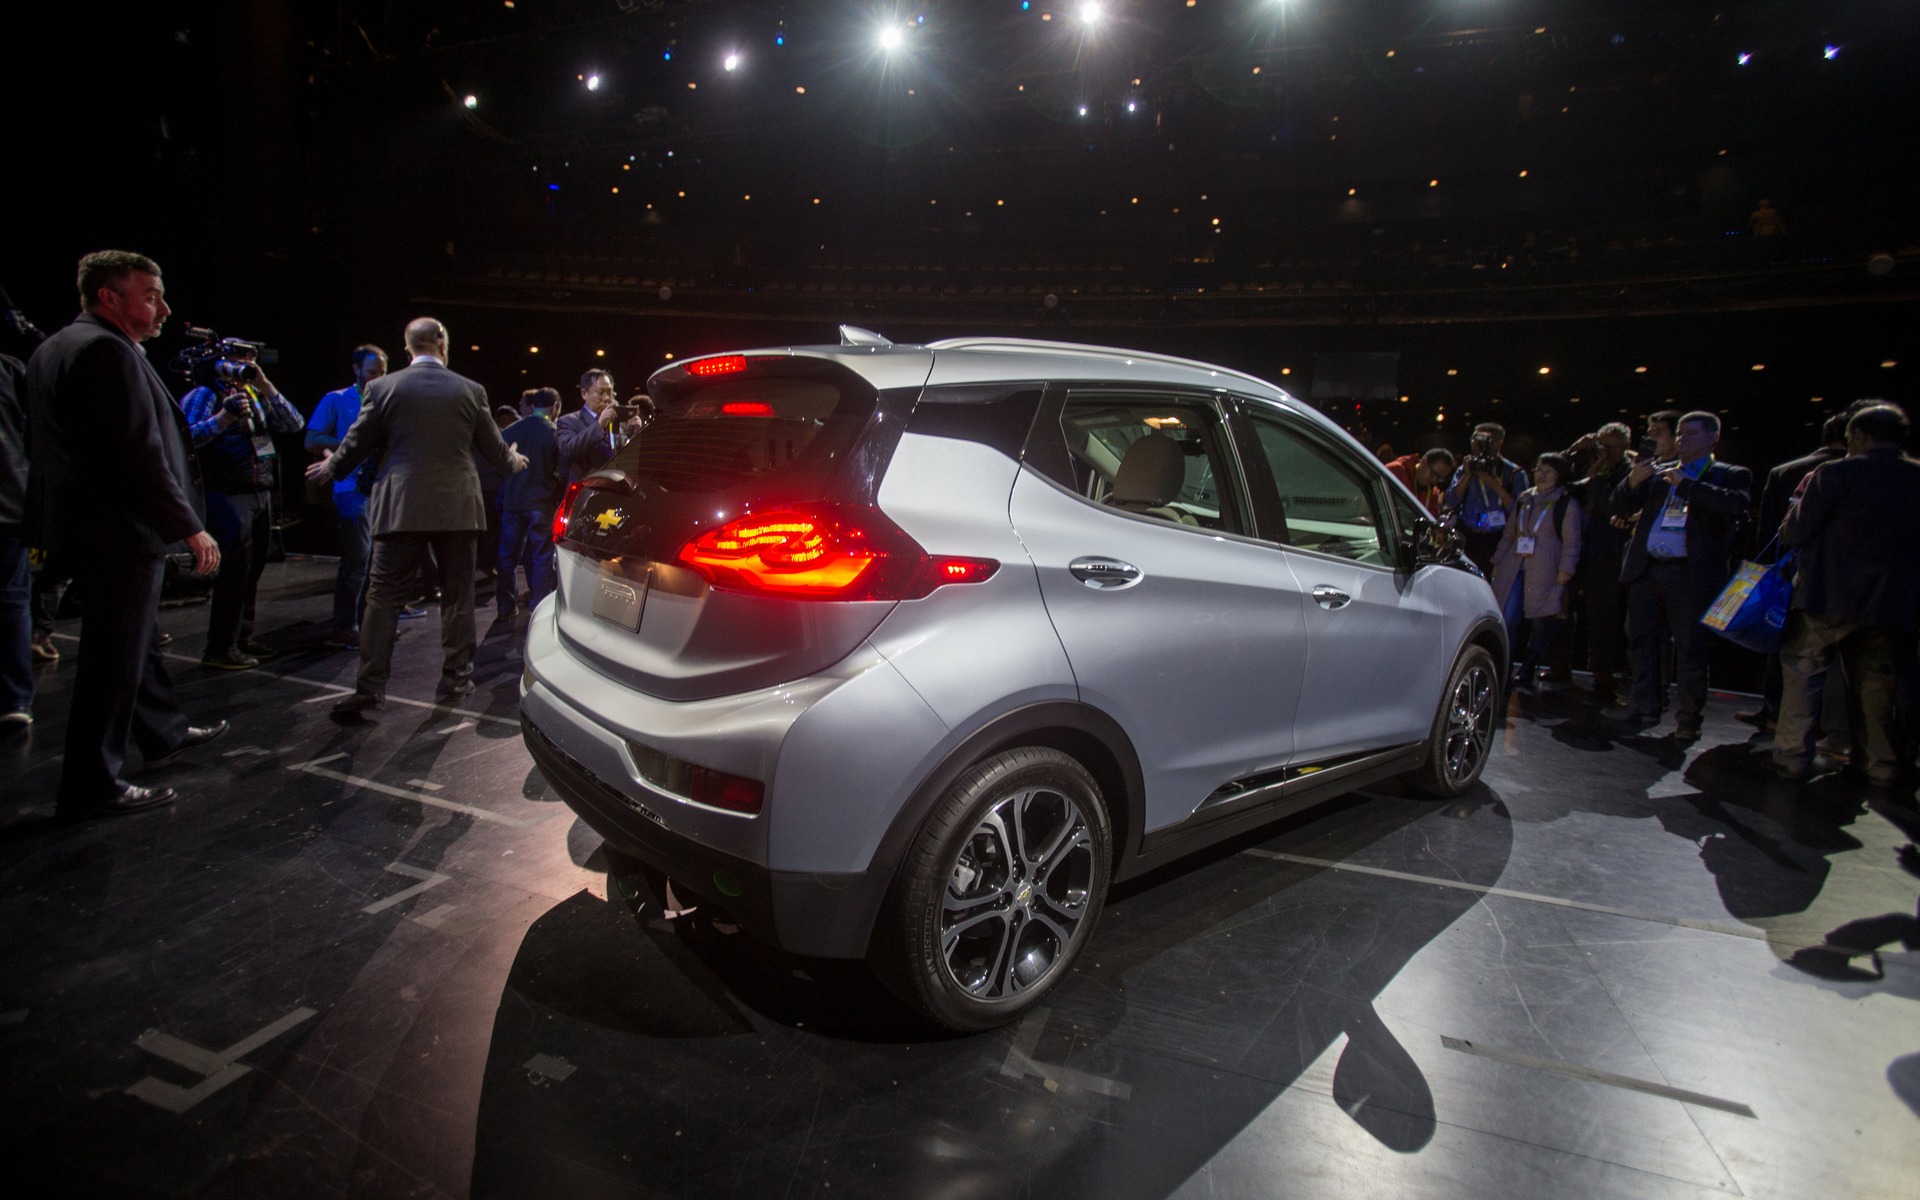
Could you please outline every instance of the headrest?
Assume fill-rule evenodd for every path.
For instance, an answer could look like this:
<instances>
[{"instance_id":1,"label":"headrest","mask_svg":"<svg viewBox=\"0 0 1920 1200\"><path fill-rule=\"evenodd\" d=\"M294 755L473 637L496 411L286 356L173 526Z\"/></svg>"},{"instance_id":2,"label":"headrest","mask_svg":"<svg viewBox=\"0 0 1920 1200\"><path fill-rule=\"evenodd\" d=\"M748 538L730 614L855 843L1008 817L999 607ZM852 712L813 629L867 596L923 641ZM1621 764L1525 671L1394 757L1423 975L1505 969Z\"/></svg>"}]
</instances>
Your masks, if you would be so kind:
<instances>
[{"instance_id":1,"label":"headrest","mask_svg":"<svg viewBox=\"0 0 1920 1200\"><path fill-rule=\"evenodd\" d=\"M1139 439L1129 446L1118 468L1110 499L1113 504L1136 504L1150 507L1163 505L1177 497L1185 478L1184 454L1178 442L1163 433L1153 433Z\"/></svg>"}]
</instances>

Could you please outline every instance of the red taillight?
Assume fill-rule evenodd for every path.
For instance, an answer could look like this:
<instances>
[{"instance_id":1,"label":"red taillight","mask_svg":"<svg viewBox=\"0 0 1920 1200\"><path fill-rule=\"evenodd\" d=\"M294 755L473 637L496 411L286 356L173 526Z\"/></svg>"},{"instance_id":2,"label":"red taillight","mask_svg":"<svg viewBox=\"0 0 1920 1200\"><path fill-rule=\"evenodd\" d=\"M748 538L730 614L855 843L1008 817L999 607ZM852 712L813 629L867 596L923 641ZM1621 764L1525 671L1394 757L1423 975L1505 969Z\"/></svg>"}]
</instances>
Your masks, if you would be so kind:
<instances>
[{"instance_id":1,"label":"red taillight","mask_svg":"<svg viewBox=\"0 0 1920 1200\"><path fill-rule=\"evenodd\" d=\"M582 482L576 481L568 484L562 499L556 508L551 533L551 541L556 544L563 540L566 534L574 505L584 487Z\"/></svg>"},{"instance_id":2,"label":"red taillight","mask_svg":"<svg viewBox=\"0 0 1920 1200\"><path fill-rule=\"evenodd\" d=\"M695 765L690 772L690 799L702 804L743 813L757 813L761 810L765 786L759 781Z\"/></svg>"},{"instance_id":3,"label":"red taillight","mask_svg":"<svg viewBox=\"0 0 1920 1200\"><path fill-rule=\"evenodd\" d=\"M681 548L678 561L701 573L714 585L728 589L798 598L853 600L899 600L919 598L948 583L978 583L990 578L999 565L995 560L953 557L931 558L899 528L873 510L848 506L811 505L740 516L701 535Z\"/></svg>"},{"instance_id":4,"label":"red taillight","mask_svg":"<svg viewBox=\"0 0 1920 1200\"><path fill-rule=\"evenodd\" d=\"M743 401L722 403L721 414L727 416L762 417L772 417L776 415L772 405L762 402Z\"/></svg>"},{"instance_id":5,"label":"red taillight","mask_svg":"<svg viewBox=\"0 0 1920 1200\"><path fill-rule=\"evenodd\" d=\"M746 369L747 361L744 355L723 355L688 362L685 367L688 373L697 377L707 377L740 372Z\"/></svg>"}]
</instances>

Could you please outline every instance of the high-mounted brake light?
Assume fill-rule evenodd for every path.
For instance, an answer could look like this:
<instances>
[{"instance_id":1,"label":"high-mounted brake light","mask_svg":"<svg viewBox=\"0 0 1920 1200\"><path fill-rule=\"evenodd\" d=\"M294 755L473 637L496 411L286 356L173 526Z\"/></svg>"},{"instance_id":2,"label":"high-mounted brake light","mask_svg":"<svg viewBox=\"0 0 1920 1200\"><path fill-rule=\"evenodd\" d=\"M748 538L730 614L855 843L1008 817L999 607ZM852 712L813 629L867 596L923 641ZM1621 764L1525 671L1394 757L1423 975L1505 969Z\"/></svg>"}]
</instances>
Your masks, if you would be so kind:
<instances>
[{"instance_id":1,"label":"high-mounted brake light","mask_svg":"<svg viewBox=\"0 0 1920 1200\"><path fill-rule=\"evenodd\" d=\"M727 416L760 417L772 417L776 415L772 406L764 402L752 401L724 402L721 407L721 414Z\"/></svg>"},{"instance_id":2,"label":"high-mounted brake light","mask_svg":"<svg viewBox=\"0 0 1920 1200\"><path fill-rule=\"evenodd\" d=\"M706 377L740 372L746 369L747 361L744 355L724 355L690 361L684 366L688 373L697 377Z\"/></svg>"},{"instance_id":3,"label":"high-mounted brake light","mask_svg":"<svg viewBox=\"0 0 1920 1200\"><path fill-rule=\"evenodd\" d=\"M944 584L981 583L993 575L999 564L991 559L952 557L933 558L883 515L869 508L819 504L744 515L708 531L682 547L678 561L725 589L801 599L901 600L922 598Z\"/></svg>"}]
</instances>

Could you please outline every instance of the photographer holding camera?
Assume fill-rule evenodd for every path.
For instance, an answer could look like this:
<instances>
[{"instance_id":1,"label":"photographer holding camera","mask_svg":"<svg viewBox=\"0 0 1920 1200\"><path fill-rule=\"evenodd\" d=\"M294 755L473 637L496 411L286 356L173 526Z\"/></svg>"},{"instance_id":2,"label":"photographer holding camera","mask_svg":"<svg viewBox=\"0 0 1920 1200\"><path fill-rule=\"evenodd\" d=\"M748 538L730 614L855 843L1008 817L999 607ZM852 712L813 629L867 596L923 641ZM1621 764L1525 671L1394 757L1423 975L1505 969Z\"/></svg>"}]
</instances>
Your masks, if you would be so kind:
<instances>
[{"instance_id":1,"label":"photographer holding camera","mask_svg":"<svg viewBox=\"0 0 1920 1200\"><path fill-rule=\"evenodd\" d=\"M1501 455L1505 439L1505 427L1490 421L1475 426L1468 455L1462 460L1443 499L1443 508L1455 516L1465 554L1491 579L1492 562L1509 519L1515 497L1528 488L1529 480L1526 470Z\"/></svg>"},{"instance_id":2,"label":"photographer holding camera","mask_svg":"<svg viewBox=\"0 0 1920 1200\"><path fill-rule=\"evenodd\" d=\"M223 670L248 670L273 653L252 638L256 590L269 552L273 518L272 494L277 482L277 453L271 434L301 432L305 418L275 387L259 366L262 346L237 339L217 339L208 331L188 329L202 344L183 351L179 363L195 386L181 401L206 487L207 526L221 550L221 567L213 587L202 665Z\"/></svg>"},{"instance_id":3,"label":"photographer holding camera","mask_svg":"<svg viewBox=\"0 0 1920 1200\"><path fill-rule=\"evenodd\" d=\"M555 426L560 459L565 469L565 483L572 483L605 465L619 448L639 433L649 415L633 406L616 404L617 391L611 372L595 367L581 377L579 388L584 408L559 418Z\"/></svg>"}]
</instances>

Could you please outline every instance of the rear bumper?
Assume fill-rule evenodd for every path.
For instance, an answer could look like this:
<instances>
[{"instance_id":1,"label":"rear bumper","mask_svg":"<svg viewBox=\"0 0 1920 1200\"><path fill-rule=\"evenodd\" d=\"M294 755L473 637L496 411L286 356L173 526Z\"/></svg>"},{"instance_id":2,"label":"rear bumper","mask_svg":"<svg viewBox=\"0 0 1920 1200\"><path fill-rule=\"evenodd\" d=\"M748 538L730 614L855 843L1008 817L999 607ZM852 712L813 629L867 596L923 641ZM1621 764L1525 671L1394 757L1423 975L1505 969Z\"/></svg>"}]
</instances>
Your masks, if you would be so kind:
<instances>
[{"instance_id":1,"label":"rear bumper","mask_svg":"<svg viewBox=\"0 0 1920 1200\"><path fill-rule=\"evenodd\" d=\"M523 738L537 766L568 807L610 844L665 874L679 887L733 916L750 934L792 953L827 958L861 958L866 955L874 919L890 880L881 871L846 874L779 872L712 848L667 829L645 804L603 779L556 744L523 712Z\"/></svg>"}]
</instances>

